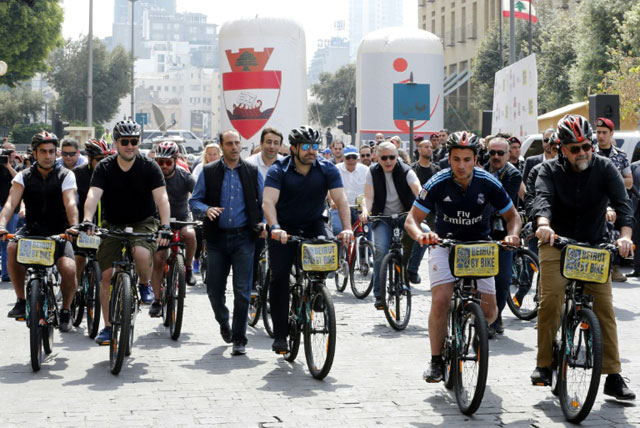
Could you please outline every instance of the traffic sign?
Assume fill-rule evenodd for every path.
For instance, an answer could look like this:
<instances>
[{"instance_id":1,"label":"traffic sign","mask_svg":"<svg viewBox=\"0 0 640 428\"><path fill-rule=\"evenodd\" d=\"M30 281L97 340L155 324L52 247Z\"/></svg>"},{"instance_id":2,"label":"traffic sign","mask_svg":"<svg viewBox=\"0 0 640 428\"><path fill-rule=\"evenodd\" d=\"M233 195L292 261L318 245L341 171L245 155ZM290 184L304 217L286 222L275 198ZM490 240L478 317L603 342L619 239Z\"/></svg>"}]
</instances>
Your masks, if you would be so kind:
<instances>
[{"instance_id":1,"label":"traffic sign","mask_svg":"<svg viewBox=\"0 0 640 428\"><path fill-rule=\"evenodd\" d=\"M149 123L149 113L136 113L135 116L135 122L136 122L141 125L148 125Z\"/></svg>"},{"instance_id":2,"label":"traffic sign","mask_svg":"<svg viewBox=\"0 0 640 428\"><path fill-rule=\"evenodd\" d=\"M393 85L393 120L430 120L430 84L402 83L397 83Z\"/></svg>"}]
</instances>

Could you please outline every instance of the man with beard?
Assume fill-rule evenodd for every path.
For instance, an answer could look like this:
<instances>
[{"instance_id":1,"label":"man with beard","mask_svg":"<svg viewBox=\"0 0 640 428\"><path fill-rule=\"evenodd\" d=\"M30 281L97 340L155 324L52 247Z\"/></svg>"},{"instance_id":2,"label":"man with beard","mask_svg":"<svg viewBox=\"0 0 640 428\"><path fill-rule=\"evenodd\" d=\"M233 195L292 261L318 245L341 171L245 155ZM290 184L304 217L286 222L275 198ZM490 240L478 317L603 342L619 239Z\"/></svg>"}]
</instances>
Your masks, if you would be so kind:
<instances>
[{"instance_id":1,"label":"man with beard","mask_svg":"<svg viewBox=\"0 0 640 428\"><path fill-rule=\"evenodd\" d=\"M257 166L262 176L263 180L266 178L267 170L276 160L284 158L279 153L282 143L283 137L281 132L274 128L270 127L267 127L262 130L260 141L260 152L250 156L245 161Z\"/></svg>"},{"instance_id":2,"label":"man with beard","mask_svg":"<svg viewBox=\"0 0 640 428\"><path fill-rule=\"evenodd\" d=\"M557 136L561 143L562 158L541 164L536 184L536 196L533 212L537 227L536 236L539 240L540 278L540 305L538 311L538 344L537 363L531 378L533 385L547 385L551 384L552 344L558 329L567 280L561 274L561 250L553 247L554 237L558 235L593 245L604 242L607 236L606 219L607 204L611 205L616 212L617 224L621 229L621 237L616 241L621 257L633 254L632 227L634 222L630 204L621 175L612 162L603 156L593 156L592 129L586 118L579 115L567 115L558 122ZM624 400L634 400L636 395L628 388L620 373L621 369L611 283L610 277L605 284L585 283L584 293L593 296L593 309L600 323L602 334L602 373L607 375L603 393Z\"/></svg>"},{"instance_id":3,"label":"man with beard","mask_svg":"<svg viewBox=\"0 0 640 428\"><path fill-rule=\"evenodd\" d=\"M159 143L154 159L162 171L165 180L170 209L170 218L179 221L190 221L190 215L188 201L195 186L195 180L191 174L182 168L177 167L176 161L179 151L178 145L172 140ZM157 317L161 315L162 307L160 296L165 262L169 255L169 249L158 249L154 255L151 282L155 298L148 313L152 317ZM185 226L180 229L180 234L185 246L186 283L192 287L196 283L193 273L192 264L196 248L196 238L194 228Z\"/></svg>"},{"instance_id":4,"label":"man with beard","mask_svg":"<svg viewBox=\"0 0 640 428\"><path fill-rule=\"evenodd\" d=\"M321 137L318 131L308 126L302 126L291 131L289 138L292 155L276 162L268 171L264 191L263 208L272 239L268 241L271 273L270 292L270 304L275 338L271 349L278 354L284 354L288 352L287 336L289 335L289 277L298 247L295 243L288 242L288 233L310 238L328 234L323 216L327 191L337 207L343 229L338 236L348 243L353 237L350 212L339 171L332 163L316 160Z\"/></svg>"},{"instance_id":5,"label":"man with beard","mask_svg":"<svg viewBox=\"0 0 640 428\"><path fill-rule=\"evenodd\" d=\"M151 159L139 153L140 125L130 120L116 122L113 133L117 155L108 157L98 163L93 173L84 208L84 219L81 229L91 232L94 228L93 219L100 200L104 211L103 228L123 230L130 226L136 233L156 233L161 223L161 231L157 242L149 242L143 239L130 238L136 270L139 280L140 301L145 304L151 304L155 297L149 284L152 267L152 256L158 246L167 246L172 235L169 223L170 219L170 208L164 178L160 167ZM113 262L121 260L122 240L111 237L107 237L102 239L96 255L102 274L100 293L100 299L105 327L94 340L100 345L109 345L111 341L111 325L109 317L110 285L113 269ZM160 223L156 217L159 213Z\"/></svg>"},{"instance_id":6,"label":"man with beard","mask_svg":"<svg viewBox=\"0 0 640 428\"><path fill-rule=\"evenodd\" d=\"M523 182L526 183L529 173L533 167L547 160L554 159L557 155L558 145L552 144L551 137L555 130L552 127L544 131L543 136L542 142L543 152L539 155L529 157L525 160L525 164L523 172Z\"/></svg>"},{"instance_id":7,"label":"man with beard","mask_svg":"<svg viewBox=\"0 0 640 428\"><path fill-rule=\"evenodd\" d=\"M368 145L364 145L364 144L360 147L359 151L360 163L361 163L367 167L370 167L372 162L372 148Z\"/></svg>"}]
</instances>

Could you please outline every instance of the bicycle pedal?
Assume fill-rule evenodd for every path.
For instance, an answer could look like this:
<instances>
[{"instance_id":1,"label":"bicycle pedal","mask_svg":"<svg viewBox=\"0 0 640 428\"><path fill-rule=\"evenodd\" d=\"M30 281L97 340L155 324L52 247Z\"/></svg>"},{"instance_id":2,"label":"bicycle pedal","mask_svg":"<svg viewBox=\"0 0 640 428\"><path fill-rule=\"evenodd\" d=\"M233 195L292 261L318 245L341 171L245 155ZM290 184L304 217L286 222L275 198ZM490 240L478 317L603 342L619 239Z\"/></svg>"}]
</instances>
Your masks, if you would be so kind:
<instances>
[{"instance_id":1,"label":"bicycle pedal","mask_svg":"<svg viewBox=\"0 0 640 428\"><path fill-rule=\"evenodd\" d=\"M14 319L17 321L26 321L26 317L18 317Z\"/></svg>"}]
</instances>

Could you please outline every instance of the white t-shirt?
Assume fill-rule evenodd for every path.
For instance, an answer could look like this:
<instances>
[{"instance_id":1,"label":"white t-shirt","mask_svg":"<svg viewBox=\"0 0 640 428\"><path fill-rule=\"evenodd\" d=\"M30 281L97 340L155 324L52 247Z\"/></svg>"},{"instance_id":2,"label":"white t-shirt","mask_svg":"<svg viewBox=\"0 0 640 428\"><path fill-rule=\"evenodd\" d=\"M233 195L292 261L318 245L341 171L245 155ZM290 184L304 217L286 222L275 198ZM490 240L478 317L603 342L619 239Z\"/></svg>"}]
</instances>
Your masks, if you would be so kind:
<instances>
[{"instance_id":1,"label":"white t-shirt","mask_svg":"<svg viewBox=\"0 0 640 428\"><path fill-rule=\"evenodd\" d=\"M199 176L202 171L203 167L203 163L201 162L195 167L192 173L192 175L194 178L197 183L197 181Z\"/></svg>"},{"instance_id":2,"label":"white t-shirt","mask_svg":"<svg viewBox=\"0 0 640 428\"><path fill-rule=\"evenodd\" d=\"M392 172L384 172L386 189L386 198L384 210L382 215L390 215L404 212L404 208L395 187L393 180ZM407 182L410 185L420 180L412 169L406 174ZM367 169L366 184L373 185L372 175L371 174L370 169Z\"/></svg>"},{"instance_id":3,"label":"white t-shirt","mask_svg":"<svg viewBox=\"0 0 640 428\"><path fill-rule=\"evenodd\" d=\"M369 168L362 164L358 163L352 173L348 171L345 163L342 162L336 165L336 166L340 173L348 202L350 205L354 205L357 197L358 196L364 193L364 188L366 181L367 173Z\"/></svg>"},{"instance_id":4,"label":"white t-shirt","mask_svg":"<svg viewBox=\"0 0 640 428\"><path fill-rule=\"evenodd\" d=\"M245 161L252 164L257 166L261 174L264 182L266 178L267 172L270 166L267 166L262 157L262 153L261 152L254 154L245 159ZM283 155L278 154L276 160L280 160L283 159Z\"/></svg>"},{"instance_id":5,"label":"white t-shirt","mask_svg":"<svg viewBox=\"0 0 640 428\"><path fill-rule=\"evenodd\" d=\"M61 188L62 192L71 189L77 190L76 179L73 171L69 171L69 172L64 179L62 183ZM20 171L13 179L11 183L19 183L24 189L24 173L29 169ZM55 171L50 172L55 174Z\"/></svg>"}]
</instances>

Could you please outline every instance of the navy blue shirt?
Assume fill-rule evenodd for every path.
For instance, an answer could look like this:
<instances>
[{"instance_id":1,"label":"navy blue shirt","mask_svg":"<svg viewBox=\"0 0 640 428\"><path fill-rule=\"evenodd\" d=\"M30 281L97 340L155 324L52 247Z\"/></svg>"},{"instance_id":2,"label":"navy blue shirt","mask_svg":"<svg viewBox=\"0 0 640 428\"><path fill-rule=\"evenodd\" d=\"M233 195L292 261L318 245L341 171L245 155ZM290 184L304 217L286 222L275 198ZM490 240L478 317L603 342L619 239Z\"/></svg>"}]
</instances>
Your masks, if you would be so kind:
<instances>
[{"instance_id":1,"label":"navy blue shirt","mask_svg":"<svg viewBox=\"0 0 640 428\"><path fill-rule=\"evenodd\" d=\"M436 216L435 232L441 237L449 237L460 240L468 241L488 239L490 231L490 217L495 208L502 215L512 207L513 203L500 182L488 172L475 167L472 178L465 191L459 184L454 181L451 169L447 168L434 175L423 187L420 193L414 202L414 206L427 213L435 210Z\"/></svg>"},{"instance_id":2,"label":"navy blue shirt","mask_svg":"<svg viewBox=\"0 0 640 428\"><path fill-rule=\"evenodd\" d=\"M283 159L275 161L268 171L265 181L264 186L280 190L279 198L276 207L278 223L292 227L303 227L321 219L325 206L327 191L337 188L342 188L343 184L338 170L335 165L323 160L315 160L306 176L298 173L292 156L288 156Z\"/></svg>"}]
</instances>

